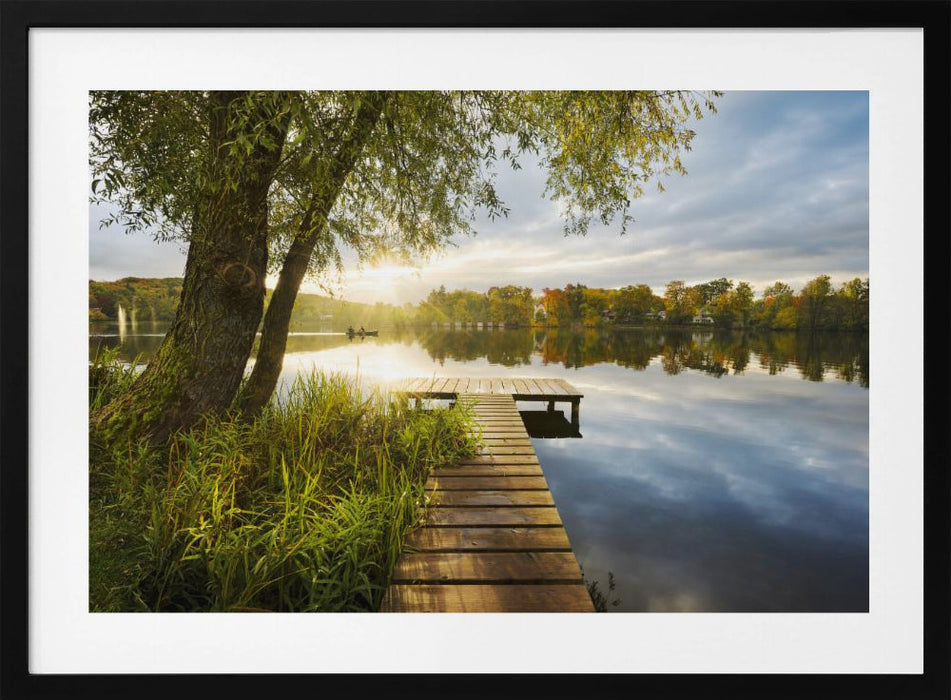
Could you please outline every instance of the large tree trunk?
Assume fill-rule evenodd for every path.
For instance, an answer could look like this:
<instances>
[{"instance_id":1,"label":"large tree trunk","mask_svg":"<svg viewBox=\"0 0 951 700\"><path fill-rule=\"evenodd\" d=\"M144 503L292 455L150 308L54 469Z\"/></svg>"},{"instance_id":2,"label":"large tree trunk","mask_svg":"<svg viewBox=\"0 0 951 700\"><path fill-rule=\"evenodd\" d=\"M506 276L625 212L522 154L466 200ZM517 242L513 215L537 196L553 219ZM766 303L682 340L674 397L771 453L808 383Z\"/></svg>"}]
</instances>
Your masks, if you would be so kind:
<instances>
[{"instance_id":1,"label":"large tree trunk","mask_svg":"<svg viewBox=\"0 0 951 700\"><path fill-rule=\"evenodd\" d=\"M273 94L250 100L246 93L210 93L208 181L209 185L195 212L180 303L174 321L155 356L127 394L120 397L91 417L91 430L105 440L148 438L154 442L165 440L173 431L193 424L203 413L225 409L231 405L240 384L262 314L267 266L267 195L282 151L289 119L278 112L279 99ZM264 122L271 143L252 142L249 152L234 153L227 143Z\"/></svg>"},{"instance_id":2,"label":"large tree trunk","mask_svg":"<svg viewBox=\"0 0 951 700\"><path fill-rule=\"evenodd\" d=\"M326 220L348 176L376 125L389 94L378 92L368 94L357 111L350 132L333 154L328 156L331 160L326 170L327 180L312 200L283 264L275 290L270 299L264 320L260 342L251 375L243 388L238 404L247 417L255 415L268 403L281 373L291 314L301 283L306 275L316 242L326 229Z\"/></svg>"}]
</instances>

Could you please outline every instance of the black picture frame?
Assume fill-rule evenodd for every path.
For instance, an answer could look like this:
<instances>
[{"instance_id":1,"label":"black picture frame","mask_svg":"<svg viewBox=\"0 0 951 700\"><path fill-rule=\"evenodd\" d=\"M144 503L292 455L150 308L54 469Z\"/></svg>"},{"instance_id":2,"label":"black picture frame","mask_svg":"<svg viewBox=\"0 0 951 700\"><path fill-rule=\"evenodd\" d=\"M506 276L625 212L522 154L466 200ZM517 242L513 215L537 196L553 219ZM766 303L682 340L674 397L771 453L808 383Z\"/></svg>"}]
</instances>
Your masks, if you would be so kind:
<instances>
[{"instance_id":1,"label":"black picture frame","mask_svg":"<svg viewBox=\"0 0 951 700\"><path fill-rule=\"evenodd\" d=\"M926 340L922 359L930 377L925 386L924 465L925 552L924 673L919 675L771 674L740 675L724 674L564 676L527 674L516 677L488 674L455 675L375 674L359 678L289 676L285 679L305 684L305 692L353 692L365 690L446 696L567 695L576 697L620 693L651 697L697 694L725 697L857 697L873 691L894 698L951 698L949 589L951 464L945 404L951 385L941 342L947 327L949 256L949 86L951 1L904 2L684 0L679 2L599 0L445 0L231 0L2 0L0 7L0 262L0 401L0 556L0 645L0 692L3 698L44 697L226 694L253 697L275 693L274 679L266 675L38 675L28 672L29 373L39 368L29 366L29 298L28 169L29 29L41 27L256 27L326 27L695 28L920 28L924 31L925 63L925 254L923 314Z\"/></svg>"}]
</instances>

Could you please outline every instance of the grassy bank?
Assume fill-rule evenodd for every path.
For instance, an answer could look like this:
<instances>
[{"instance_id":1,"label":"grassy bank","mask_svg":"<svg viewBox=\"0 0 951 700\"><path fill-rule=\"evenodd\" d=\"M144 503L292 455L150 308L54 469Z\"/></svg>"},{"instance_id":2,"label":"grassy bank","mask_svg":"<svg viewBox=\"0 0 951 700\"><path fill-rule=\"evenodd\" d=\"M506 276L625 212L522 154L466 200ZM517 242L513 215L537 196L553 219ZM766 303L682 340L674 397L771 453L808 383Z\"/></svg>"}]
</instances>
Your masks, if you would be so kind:
<instances>
[{"instance_id":1,"label":"grassy bank","mask_svg":"<svg viewBox=\"0 0 951 700\"><path fill-rule=\"evenodd\" d=\"M136 444L107 450L90 435L90 611L376 611L407 533L423 513L425 480L431 468L453 462L475 450L475 440L466 434L471 417L461 407L420 412L396 397L364 396L343 376L317 373L296 382L285 399L273 402L257 420L246 424L235 417L216 417L175 436L161 451ZM132 372L107 359L91 368L90 408L96 407L124 390L133 379Z\"/></svg>"}]
</instances>

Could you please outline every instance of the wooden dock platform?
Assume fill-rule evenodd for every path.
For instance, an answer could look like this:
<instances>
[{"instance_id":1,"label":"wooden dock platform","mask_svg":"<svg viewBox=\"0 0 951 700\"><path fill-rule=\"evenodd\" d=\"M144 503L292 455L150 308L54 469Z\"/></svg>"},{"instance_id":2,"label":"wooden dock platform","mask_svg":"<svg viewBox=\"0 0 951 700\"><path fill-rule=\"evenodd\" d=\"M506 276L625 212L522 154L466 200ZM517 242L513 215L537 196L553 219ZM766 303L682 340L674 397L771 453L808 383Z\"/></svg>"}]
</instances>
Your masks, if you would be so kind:
<instances>
[{"instance_id":1,"label":"wooden dock platform","mask_svg":"<svg viewBox=\"0 0 951 700\"><path fill-rule=\"evenodd\" d=\"M395 390L415 398L454 399L463 394L497 396L508 396L517 401L534 401L547 402L549 410L554 410L555 402L571 402L571 422L576 428L579 424L580 401L584 395L565 380L558 378L520 378L430 377L407 379L400 383Z\"/></svg>"},{"instance_id":2,"label":"wooden dock platform","mask_svg":"<svg viewBox=\"0 0 951 700\"><path fill-rule=\"evenodd\" d=\"M500 383L498 392L471 393L467 391L454 393L452 399L472 404L484 446L481 453L455 466L434 471L426 485L431 499L427 522L409 535L406 552L397 564L380 611L387 612L594 612L594 607L532 444L518 413L514 395L504 393ZM580 394L567 384L559 386L566 391L559 396L580 398ZM437 391L447 393L445 383ZM426 392L417 386L416 393Z\"/></svg>"}]
</instances>

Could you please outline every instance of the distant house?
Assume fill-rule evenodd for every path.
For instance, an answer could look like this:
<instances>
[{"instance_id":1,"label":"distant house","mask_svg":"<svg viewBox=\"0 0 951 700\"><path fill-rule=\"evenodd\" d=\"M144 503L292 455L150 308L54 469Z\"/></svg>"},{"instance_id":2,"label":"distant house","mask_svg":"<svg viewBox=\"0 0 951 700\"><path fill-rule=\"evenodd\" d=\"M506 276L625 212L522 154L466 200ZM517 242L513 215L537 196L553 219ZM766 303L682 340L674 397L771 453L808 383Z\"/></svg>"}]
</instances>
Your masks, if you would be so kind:
<instances>
[{"instance_id":1,"label":"distant house","mask_svg":"<svg viewBox=\"0 0 951 700\"><path fill-rule=\"evenodd\" d=\"M606 309L601 312L603 320L609 320L614 321L616 314L613 309Z\"/></svg>"},{"instance_id":2,"label":"distant house","mask_svg":"<svg viewBox=\"0 0 951 700\"><path fill-rule=\"evenodd\" d=\"M534 313L534 317L538 317L540 313L543 317L547 317L547 312L545 306L541 302L537 302L535 306Z\"/></svg>"},{"instance_id":3,"label":"distant house","mask_svg":"<svg viewBox=\"0 0 951 700\"><path fill-rule=\"evenodd\" d=\"M658 312L651 312L644 314L644 317L648 319L666 320L667 316L665 309Z\"/></svg>"},{"instance_id":4,"label":"distant house","mask_svg":"<svg viewBox=\"0 0 951 700\"><path fill-rule=\"evenodd\" d=\"M714 320L711 316L707 315L707 311L702 311L700 314L693 316L693 323L698 324L713 324Z\"/></svg>"}]
</instances>

